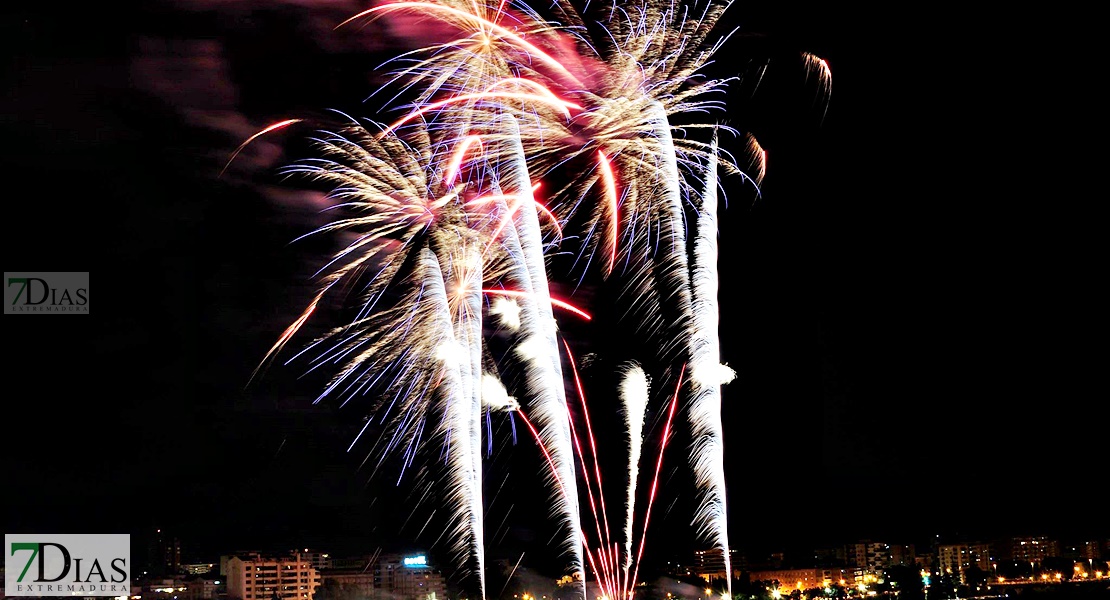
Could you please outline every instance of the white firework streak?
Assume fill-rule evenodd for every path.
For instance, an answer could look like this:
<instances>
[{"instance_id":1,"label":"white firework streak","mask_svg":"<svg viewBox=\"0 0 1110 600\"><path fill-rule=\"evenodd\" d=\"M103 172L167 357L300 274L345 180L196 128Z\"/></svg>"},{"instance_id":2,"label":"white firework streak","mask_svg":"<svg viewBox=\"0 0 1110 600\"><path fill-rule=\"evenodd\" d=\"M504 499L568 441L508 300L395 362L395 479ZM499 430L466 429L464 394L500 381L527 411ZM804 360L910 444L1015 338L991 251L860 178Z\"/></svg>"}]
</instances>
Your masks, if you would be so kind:
<instances>
[{"instance_id":1,"label":"white firework streak","mask_svg":"<svg viewBox=\"0 0 1110 600\"><path fill-rule=\"evenodd\" d=\"M665 356L673 356L672 352L677 349L679 356L686 357L690 349L690 331L692 316L692 306L686 243L685 219L681 195L681 183L669 120L662 104L656 101L653 105L651 123L660 148L659 165L662 200L660 208L660 238L654 255L660 266L657 282L662 287L660 294L664 306L671 305L675 311L673 318L677 320L678 334L673 336L665 334L661 344Z\"/></svg>"},{"instance_id":2,"label":"white firework streak","mask_svg":"<svg viewBox=\"0 0 1110 600\"><path fill-rule=\"evenodd\" d=\"M632 556L632 533L637 485L645 419L649 398L649 385L646 374L638 364L633 364L624 368L619 386L619 394L623 406L629 439L629 480L626 510L625 533L625 555L623 563L624 579L628 580Z\"/></svg>"},{"instance_id":3,"label":"white firework streak","mask_svg":"<svg viewBox=\"0 0 1110 600\"><path fill-rule=\"evenodd\" d=\"M536 337L544 343L540 355L533 363L537 367L535 376L528 378L528 389L535 394L530 414L537 425L542 442L549 453L561 486L556 486L557 497L553 508L566 530L562 548L572 557L571 568L581 575L583 597L585 593L583 545L570 425L557 333L557 327L551 305L541 231L517 121L511 116L505 116L504 136L511 147L504 175L516 191L523 196L514 215L514 221L533 299L533 314L522 320L521 331L527 338Z\"/></svg>"},{"instance_id":4,"label":"white firework streak","mask_svg":"<svg viewBox=\"0 0 1110 600\"><path fill-rule=\"evenodd\" d=\"M692 432L691 460L699 496L693 522L699 537L707 538L722 551L726 573L731 574L726 503L721 405L721 385L731 379L731 370L720 364L719 320L718 294L719 290L718 257L716 136L714 134L711 153L706 170L705 189L700 193L691 277L694 315L691 356L692 382L696 389L689 413ZM731 575L728 575L728 593L731 598Z\"/></svg>"},{"instance_id":5,"label":"white firework streak","mask_svg":"<svg viewBox=\"0 0 1110 600\"><path fill-rule=\"evenodd\" d=\"M660 144L666 208L671 212L661 225L662 279L664 302L674 302L680 324L679 352L688 356L692 364L695 393L689 409L693 440L690 457L700 501L693 520L699 536L708 537L722 552L727 574L732 572L727 535L720 386L721 377L718 324L717 219L717 156L715 135L708 160L706 188L701 194L695 242L693 271L689 270L677 160L665 110L657 103L653 120L655 134ZM731 575L727 585L731 597ZM706 377L714 380L707 386Z\"/></svg>"},{"instance_id":6,"label":"white firework streak","mask_svg":"<svg viewBox=\"0 0 1110 600\"><path fill-rule=\"evenodd\" d=\"M483 272L480 251L475 243L466 244L461 259L465 264L453 265L455 272L462 271L454 280L459 287L460 301L457 308L456 337L464 342L469 355L469 362L462 368L465 392L469 401L467 416L468 433L470 437L469 455L471 464L471 518L479 578L481 598L485 599L483 501L481 444L483 408L481 394L482 370L481 362L482 350L482 278Z\"/></svg>"},{"instance_id":7,"label":"white firework streak","mask_svg":"<svg viewBox=\"0 0 1110 600\"><path fill-rule=\"evenodd\" d=\"M471 388L478 388L471 375L470 349L459 345L459 334L465 340L470 334L468 323L458 324L453 322L439 260L431 250L425 248L420 255L425 295L436 313L435 333L440 338L436 358L443 362L443 380L439 390L445 397L444 416L439 429L445 441L449 477L448 496L450 503L454 505L454 530L452 551L457 556L474 556L477 560L482 597L485 598L484 567L484 551L480 460L476 472L474 457L480 457L480 439L475 443L473 432L473 421L480 421L480 410L474 411Z\"/></svg>"}]
</instances>

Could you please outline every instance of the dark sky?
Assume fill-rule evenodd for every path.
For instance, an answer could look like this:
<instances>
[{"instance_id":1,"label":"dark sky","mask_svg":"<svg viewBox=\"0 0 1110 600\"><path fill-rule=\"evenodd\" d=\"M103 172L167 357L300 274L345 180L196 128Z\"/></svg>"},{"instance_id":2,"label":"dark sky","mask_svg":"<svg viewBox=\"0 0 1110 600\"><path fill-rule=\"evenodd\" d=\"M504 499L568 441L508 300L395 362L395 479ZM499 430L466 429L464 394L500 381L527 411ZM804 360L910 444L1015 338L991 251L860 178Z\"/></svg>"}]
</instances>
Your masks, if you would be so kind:
<instances>
[{"instance_id":1,"label":"dark sky","mask_svg":"<svg viewBox=\"0 0 1110 600\"><path fill-rule=\"evenodd\" d=\"M893 13L801 3L737 3L729 18L740 28L714 68L746 72L749 57L771 60L765 81L754 96L741 89L728 100L732 122L755 133L770 155L761 199L734 180L722 222L722 341L725 360L739 375L724 391L731 537L738 546L809 546L867 538L918 544L934 535L1048 534L1077 539L1110 537L1098 492L1108 476L1105 360L1103 232L1094 212L1105 193L1098 177L1102 135L1086 119L1103 69L1086 66L1094 45L1069 14L970 13L960 4L889 8ZM326 242L288 244L323 221L301 194L275 186L273 171L285 161L278 138L253 145L223 178L215 177L237 144L269 122L327 108L366 113L376 59L390 41L330 30L360 6L352 3L168 1L127 8L58 10L38 3L4 9L2 42L6 47L0 129L5 145L4 271L90 271L97 304L88 316L4 316L4 531L141 531L159 526L178 531L196 553L266 545L315 545L354 553L393 541L418 547L428 543L394 506L408 506L404 488L369 479L358 450L345 452L363 414L310 404L318 389L277 367L249 388L250 371L307 300L313 269L331 249ZM676 483L666 488L653 528L687 532L689 491ZM826 58L834 76L828 110L797 64L800 50ZM522 519L501 539L508 550L546 544L547 526ZM524 441L490 466L531 461ZM489 525L506 514L490 507Z\"/></svg>"}]
</instances>

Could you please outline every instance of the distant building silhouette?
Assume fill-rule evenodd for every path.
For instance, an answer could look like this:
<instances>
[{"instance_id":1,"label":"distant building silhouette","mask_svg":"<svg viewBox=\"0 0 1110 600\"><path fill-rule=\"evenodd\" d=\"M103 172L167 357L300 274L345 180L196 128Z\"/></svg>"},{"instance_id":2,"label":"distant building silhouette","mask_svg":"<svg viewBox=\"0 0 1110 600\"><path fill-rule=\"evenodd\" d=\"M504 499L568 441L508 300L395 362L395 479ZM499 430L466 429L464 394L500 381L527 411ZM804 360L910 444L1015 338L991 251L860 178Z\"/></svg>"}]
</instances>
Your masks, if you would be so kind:
<instances>
[{"instance_id":1,"label":"distant building silhouette","mask_svg":"<svg viewBox=\"0 0 1110 600\"><path fill-rule=\"evenodd\" d=\"M1045 536L1036 536L1034 537L1014 537L1009 539L1008 550L1004 557L1015 562L1026 562L1038 565L1042 564L1045 558L1062 556L1059 541L1049 539Z\"/></svg>"},{"instance_id":2,"label":"distant building silhouette","mask_svg":"<svg viewBox=\"0 0 1110 600\"><path fill-rule=\"evenodd\" d=\"M212 577L199 576L191 577L159 578L145 579L139 587L139 594L143 600L219 600L223 588L221 581Z\"/></svg>"},{"instance_id":3,"label":"distant building silhouette","mask_svg":"<svg viewBox=\"0 0 1110 600\"><path fill-rule=\"evenodd\" d=\"M185 575L196 575L215 574L218 565L214 563L190 563L188 564L181 564L179 567L179 572Z\"/></svg>"},{"instance_id":4,"label":"distant building silhouette","mask_svg":"<svg viewBox=\"0 0 1110 600\"><path fill-rule=\"evenodd\" d=\"M316 550L307 548L290 550L290 555L294 554L298 554L314 568L320 571L331 567L331 559L330 554Z\"/></svg>"},{"instance_id":5,"label":"distant building silhouette","mask_svg":"<svg viewBox=\"0 0 1110 600\"><path fill-rule=\"evenodd\" d=\"M147 550L147 577L173 577L179 573L181 566L181 544L179 539L163 529L157 529L152 533Z\"/></svg>"},{"instance_id":6,"label":"distant building silhouette","mask_svg":"<svg viewBox=\"0 0 1110 600\"><path fill-rule=\"evenodd\" d=\"M857 543L848 545L846 549L847 565L857 571L857 576L868 575L876 575L893 566L913 566L916 562L916 553L913 545L892 545L888 543L865 540Z\"/></svg>"},{"instance_id":7,"label":"distant building silhouette","mask_svg":"<svg viewBox=\"0 0 1110 600\"><path fill-rule=\"evenodd\" d=\"M1080 551L1080 558L1087 559L1098 559L1102 558L1102 551L1100 547L1102 545L1097 541L1086 541L1081 544Z\"/></svg>"},{"instance_id":8,"label":"distant building silhouette","mask_svg":"<svg viewBox=\"0 0 1110 600\"><path fill-rule=\"evenodd\" d=\"M752 583L761 583L780 590L784 593L796 590L802 591L834 585L842 586L852 584L852 576L844 570L837 569L808 568L810 569L781 569L752 571L748 577Z\"/></svg>"},{"instance_id":9,"label":"distant building silhouette","mask_svg":"<svg viewBox=\"0 0 1110 600\"><path fill-rule=\"evenodd\" d=\"M976 568L985 573L996 573L999 557L996 549L998 544L983 542L973 542L975 543L943 544L937 546L937 561L936 565L942 575L951 576L964 584L967 580L967 573L969 569Z\"/></svg>"},{"instance_id":10,"label":"distant building silhouette","mask_svg":"<svg viewBox=\"0 0 1110 600\"><path fill-rule=\"evenodd\" d=\"M712 549L695 551L692 569L693 573L708 582L731 577L725 567L724 552L719 548ZM738 559L739 553L735 550L730 550L730 564L735 576L739 570Z\"/></svg>"},{"instance_id":11,"label":"distant building silhouette","mask_svg":"<svg viewBox=\"0 0 1110 600\"><path fill-rule=\"evenodd\" d=\"M377 559L376 555L351 558L329 560L330 567L321 571L322 582L316 600L366 600L375 597L375 571L373 567Z\"/></svg>"},{"instance_id":12,"label":"distant building silhouette","mask_svg":"<svg viewBox=\"0 0 1110 600\"><path fill-rule=\"evenodd\" d=\"M820 548L814 550L815 567L836 568L842 568L848 566L848 546L841 545L839 546Z\"/></svg>"}]
</instances>

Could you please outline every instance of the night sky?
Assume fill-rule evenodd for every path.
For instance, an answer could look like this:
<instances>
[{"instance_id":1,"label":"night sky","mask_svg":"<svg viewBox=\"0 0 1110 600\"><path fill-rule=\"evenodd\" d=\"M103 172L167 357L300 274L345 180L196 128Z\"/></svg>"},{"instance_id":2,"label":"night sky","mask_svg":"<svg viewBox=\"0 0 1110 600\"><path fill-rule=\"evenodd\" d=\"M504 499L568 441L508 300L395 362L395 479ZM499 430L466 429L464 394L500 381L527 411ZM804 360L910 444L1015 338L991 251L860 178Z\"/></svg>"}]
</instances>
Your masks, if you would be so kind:
<instances>
[{"instance_id":1,"label":"night sky","mask_svg":"<svg viewBox=\"0 0 1110 600\"><path fill-rule=\"evenodd\" d=\"M1106 366L1104 221L1093 216L1105 194L1096 157L1105 153L1090 110L1106 67L1087 65L1095 45L1068 14L971 13L957 2L877 13L805 3L736 3L724 28L740 27L712 68L747 76L762 59L771 65L758 91L740 84L728 100L731 123L754 132L770 155L761 197L733 178L721 223L723 360L739 374L724 390L731 538L740 548L809 547L862 539L921 544L934 536L1052 535L1078 540L1110 537L1105 502L1097 500L1108 475ZM422 547L431 541L406 521L407 489L369 475L358 448L345 452L366 412L312 404L317 384L278 364L249 386L250 374L285 326L299 315L312 289L311 274L333 248L328 241L289 243L324 221L314 204L273 176L287 159L281 134L251 146L222 178L216 176L239 142L273 121L334 108L372 117L373 73L391 40L331 29L363 6L355 2L169 0L124 8L58 8L37 2L3 10L4 78L0 129L5 149L4 271L89 271L96 301L88 316L4 316L4 532L142 532L157 526L180 533L187 555L200 559L238 548L314 546L340 553L370 552L378 546ZM515 558L523 547L541 555L552 530L543 520L533 444L523 437L515 448L500 442L489 467L522 497L508 519L502 497L489 506L487 538L501 536L491 553ZM678 452L667 454L668 478L647 545L681 546L690 521ZM824 57L834 74L828 107L799 66L802 50ZM490 496L504 481L486 480Z\"/></svg>"}]
</instances>

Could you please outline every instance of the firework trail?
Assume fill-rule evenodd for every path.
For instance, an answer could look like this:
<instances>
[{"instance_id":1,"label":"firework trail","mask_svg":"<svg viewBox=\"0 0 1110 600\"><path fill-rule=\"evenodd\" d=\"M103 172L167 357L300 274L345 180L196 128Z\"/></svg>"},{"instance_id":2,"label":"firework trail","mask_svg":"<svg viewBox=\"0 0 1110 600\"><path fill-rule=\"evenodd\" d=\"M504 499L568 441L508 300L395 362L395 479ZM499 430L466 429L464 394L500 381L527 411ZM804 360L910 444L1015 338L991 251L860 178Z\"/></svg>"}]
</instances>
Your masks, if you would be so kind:
<instances>
[{"instance_id":1,"label":"firework trail","mask_svg":"<svg viewBox=\"0 0 1110 600\"><path fill-rule=\"evenodd\" d=\"M472 243L466 246L451 262L456 275L452 278L459 287L458 293L461 297L456 310L455 332L457 341L466 349L468 355L461 369L465 401L458 402L455 411L459 414L453 421L467 425L468 445L457 455L467 457L470 463L467 513L470 525L469 531L473 544L471 550L478 564L478 575L481 598L485 598L484 542L481 440L482 406L481 386L482 378L482 274L481 249Z\"/></svg>"},{"instance_id":2,"label":"firework trail","mask_svg":"<svg viewBox=\"0 0 1110 600\"><path fill-rule=\"evenodd\" d=\"M680 372L674 394L670 402L661 442L653 479L644 518L644 523L641 533L641 537L635 560L635 569L632 576L627 582L626 588L622 591L621 598L632 600L645 545L652 507L655 499L665 450L671 434L671 427L676 410L685 372L685 364Z\"/></svg>"},{"instance_id":3,"label":"firework trail","mask_svg":"<svg viewBox=\"0 0 1110 600\"><path fill-rule=\"evenodd\" d=\"M521 258L512 262L516 271L513 278L531 297L523 296L520 332L522 339L515 352L528 363L530 372L526 379L529 401L528 406L553 463L561 486L557 486L554 509L567 534L563 539L563 548L572 558L572 570L583 573L582 538L570 427L570 416L567 405L557 334L557 325L553 314L540 226L523 148L520 144L516 120L510 115L504 118L505 142L512 145L511 158L502 167L502 181L506 181L520 198L510 216L514 225L507 236L508 254Z\"/></svg>"},{"instance_id":4,"label":"firework trail","mask_svg":"<svg viewBox=\"0 0 1110 600\"><path fill-rule=\"evenodd\" d=\"M759 186L766 175L767 163L767 154L765 149L763 149L754 135L749 133L745 135L747 143L747 150L749 155L755 163L755 174L752 180L756 187L757 195L759 192Z\"/></svg>"},{"instance_id":5,"label":"firework trail","mask_svg":"<svg viewBox=\"0 0 1110 600\"><path fill-rule=\"evenodd\" d=\"M625 581L628 581L632 555L633 526L637 483L639 476L639 465L642 448L644 424L649 400L649 383L646 375L639 365L634 364L623 368L619 390L629 438L628 464L629 468L625 526L625 554L622 568Z\"/></svg>"},{"instance_id":6,"label":"firework trail","mask_svg":"<svg viewBox=\"0 0 1110 600\"><path fill-rule=\"evenodd\" d=\"M604 63L612 69L600 85L600 99L571 97L588 111L574 124L583 123L583 130L593 133L620 122L618 140L601 135L592 135L604 154L612 155L624 189L622 230L648 238L651 273L634 272L626 279L640 323L658 343L658 356L664 365L679 362L705 363L705 352L713 353L713 368L719 365L716 313L716 171L720 162L716 131L708 145L683 138L681 148L676 143L671 117L714 107L713 103L692 100L725 85L722 81L697 82L694 77L720 46L704 47L704 40L724 10L723 5L709 3L701 17L688 20L683 8L641 1L626 12L627 18L607 21L616 50ZM728 566L727 514L725 507L719 380L711 392L703 393L696 384L690 387L694 395L685 406L695 434L692 460L700 498L694 519L701 533L721 549ZM694 273L690 269L686 233L684 193L697 198L699 192L688 187L682 173L699 173L701 161L713 163L710 190L699 195L713 204L713 213L706 215L703 207L696 207L705 221L699 231L713 236L708 247L704 234L695 240ZM725 171L740 172L732 159L726 155ZM594 209L594 220L603 219L605 211ZM712 254L712 266L704 266L707 252ZM701 338L708 336L714 344L707 348ZM629 256L637 244L627 244ZM760 153L760 172L766 157ZM701 287L696 300L694 286ZM643 300L655 297L656 304Z\"/></svg>"},{"instance_id":7,"label":"firework trail","mask_svg":"<svg viewBox=\"0 0 1110 600\"><path fill-rule=\"evenodd\" d=\"M619 544L611 542L604 501L604 488L598 460L597 445L590 419L588 405L574 357L568 344L564 340L567 355L586 426L587 439L591 454L589 459L583 450L584 446L571 420L571 432L598 537L594 552L584 535L582 539L584 552L604 597L621 600L631 600L634 593L635 581L646 543L646 536L659 481L664 453L671 437L672 425L678 404L679 394L684 382L685 366L679 374L675 391L668 404L666 421L660 441L655 469L635 560L631 561L633 507L630 501L625 550L626 558L621 565ZM646 376L637 364L625 367L622 385L626 407L641 414L629 420L643 424L648 395L648 386ZM564 483L541 435L521 409L518 414L536 441L557 485L562 488ZM629 576L628 570L633 563L637 570ZM632 475L638 478L638 469L632 468ZM636 443L637 464L640 444Z\"/></svg>"},{"instance_id":8,"label":"firework trail","mask_svg":"<svg viewBox=\"0 0 1110 600\"><path fill-rule=\"evenodd\" d=\"M431 332L437 342L435 358L443 364L443 375L436 391L445 397L444 417L440 422L440 435L446 442L446 457L448 464L448 503L455 507L456 522L453 536L456 552L476 559L482 599L485 597L483 526L480 451L480 407L476 411L472 405L474 392L467 386L479 389L472 375L472 353L466 340L472 332L467 323L455 323L451 313L438 258L430 249L424 248L420 254L424 289L437 321ZM475 419L479 422L477 435L475 435ZM459 334L465 340L460 345Z\"/></svg>"},{"instance_id":9,"label":"firework trail","mask_svg":"<svg viewBox=\"0 0 1110 600\"><path fill-rule=\"evenodd\" d=\"M803 59L806 70L806 76L808 80L810 73L815 73L818 87L818 96L824 103L822 110L822 121L826 115L828 108L828 99L831 94L832 78L831 70L826 60L811 53L803 53Z\"/></svg>"},{"instance_id":10,"label":"firework trail","mask_svg":"<svg viewBox=\"0 0 1110 600\"><path fill-rule=\"evenodd\" d=\"M698 536L709 540L722 552L728 584L728 593L731 598L731 559L729 550L721 407L721 385L731 380L734 374L720 362L718 293L717 164L712 158L706 168L705 188L700 196L691 277L693 297L693 324L691 381L695 391L688 411L693 437L690 457L698 494L698 502L693 521Z\"/></svg>"},{"instance_id":11,"label":"firework trail","mask_svg":"<svg viewBox=\"0 0 1110 600\"><path fill-rule=\"evenodd\" d=\"M656 273L656 284L661 286L661 309L678 334L672 338L663 338L660 349L664 356L677 354L684 359L689 350L692 315L692 302L689 278L685 216L680 187L680 179L668 122L662 105L655 104L653 123L660 148L661 178L656 189L662 196L662 212L659 216L660 237L654 258Z\"/></svg>"},{"instance_id":12,"label":"firework trail","mask_svg":"<svg viewBox=\"0 0 1110 600\"><path fill-rule=\"evenodd\" d=\"M619 598L618 552L616 545L612 544L596 442L585 393L576 365L576 361L568 343L564 340L564 346L579 400L592 459L592 473L579 436L573 420L570 420L570 431L578 457L598 540L596 549L597 561L591 560L599 585L605 592L605 596L611 598ZM589 546L584 537L583 541L589 557ZM594 479L591 485L591 473ZM594 485L597 491L595 499Z\"/></svg>"},{"instance_id":13,"label":"firework trail","mask_svg":"<svg viewBox=\"0 0 1110 600\"><path fill-rule=\"evenodd\" d=\"M482 598L485 594L481 443L483 341L482 336L482 284L485 276L495 280L503 275L504 257L486 252L488 241L478 226L489 219L477 204L463 200L464 183L448 185L442 176L444 166L426 129L410 128L407 139L376 135L351 118L352 123L336 132L320 131L314 139L319 155L285 168L285 174L305 176L314 183L331 185L332 211L345 215L309 234L332 233L347 235L352 241L321 269L323 285L302 315L280 337L266 358L275 356L306 323L326 297L351 289L364 289L354 319L323 334L289 361L314 353L307 371L340 365L315 402L337 395L341 406L378 397L369 407L373 414L351 444L351 449L373 424L381 433L367 457L376 456L378 470L389 456L401 454L400 480L421 451L427 422L431 419L445 465L450 516L449 551L458 563L475 571Z\"/></svg>"},{"instance_id":14,"label":"firework trail","mask_svg":"<svg viewBox=\"0 0 1110 600\"><path fill-rule=\"evenodd\" d=\"M525 553L523 551L520 557L507 577L505 583L502 588L500 594L499 592L498 599L503 594L508 585L516 571L519 567L523 559Z\"/></svg>"}]
</instances>

